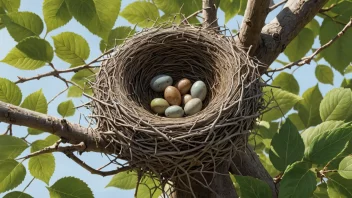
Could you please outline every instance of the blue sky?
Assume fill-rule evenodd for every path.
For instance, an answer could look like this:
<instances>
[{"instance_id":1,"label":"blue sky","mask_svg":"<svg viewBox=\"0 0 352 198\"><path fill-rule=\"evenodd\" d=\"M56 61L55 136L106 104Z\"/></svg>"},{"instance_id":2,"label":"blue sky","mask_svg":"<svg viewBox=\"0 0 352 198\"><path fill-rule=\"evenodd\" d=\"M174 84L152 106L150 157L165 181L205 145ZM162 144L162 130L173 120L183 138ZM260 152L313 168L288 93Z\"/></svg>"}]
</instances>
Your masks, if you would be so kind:
<instances>
[{"instance_id":1,"label":"blue sky","mask_svg":"<svg viewBox=\"0 0 352 198\"><path fill-rule=\"evenodd\" d=\"M133 191L120 190L116 188L104 188L112 177L103 177L91 174L87 171L74 163L64 155L55 153L56 165L54 174L50 181L50 186L59 179L66 176L73 176L79 178L87 183L97 198L128 197L133 197ZM89 61L100 55L99 44L100 38L94 35L73 19L66 25L58 29L51 32L47 35L47 40L52 43L51 35L52 37L62 32L69 31L77 33L81 35L88 41L90 48L90 54ZM42 89L48 101L66 87L61 81L54 78L44 78L39 81L32 81L19 85L21 89L24 98L31 93L36 91ZM6 78L16 82L18 76L25 77L29 77L49 71L50 67L44 67L34 71L25 71L17 69L4 63L0 63L0 77ZM318 83L314 75L315 63L310 65L306 65L293 73L300 84L300 94L302 94L306 89L315 85ZM0 60L2 60L6 55L16 44L5 28L0 31ZM25 192L37 198L49 197L49 193L45 187L45 183L39 180L35 180ZM20 11L30 11L37 14L43 18L42 11L42 0L22 0L21 3ZM93 167L97 168L105 165L108 161L106 157L95 153L84 153L81 158ZM56 108L59 103L67 99L65 93L49 104L48 114L59 117ZM20 138L24 136L28 133L26 127L22 127L14 126L13 133ZM236 29L241 23L241 17L236 17L226 24L230 29ZM54 58L53 62L56 68L61 69L67 69L70 65L57 58ZM32 178L28 170L25 181L18 187L14 190L22 191ZM320 89L324 95L334 87L330 85L319 84ZM86 115L90 112L80 110L75 116L69 118L68 120L74 122L78 122L80 112ZM339 86L342 80L342 76L334 71L335 76L334 81L334 86ZM116 22L115 26L131 25L120 16ZM45 137L49 134L45 134L38 136L30 136L27 140L32 141ZM224 25L224 13L219 10L219 24ZM267 23L278 13L278 9L268 15ZM0 133L6 130L7 125L0 122ZM130 0L122 0L122 9L132 1ZM84 100L79 99L74 99L75 105L81 104ZM289 62L284 55L280 55L280 60ZM319 42L316 40L314 47L320 47ZM271 67L280 67L281 65L274 63ZM24 162L27 167L28 161ZM325 61L321 63L328 65ZM1 197L7 193L0 194ZM70 77L71 73L65 76ZM291 73L290 69L286 72ZM30 152L27 150L24 154Z\"/></svg>"}]
</instances>

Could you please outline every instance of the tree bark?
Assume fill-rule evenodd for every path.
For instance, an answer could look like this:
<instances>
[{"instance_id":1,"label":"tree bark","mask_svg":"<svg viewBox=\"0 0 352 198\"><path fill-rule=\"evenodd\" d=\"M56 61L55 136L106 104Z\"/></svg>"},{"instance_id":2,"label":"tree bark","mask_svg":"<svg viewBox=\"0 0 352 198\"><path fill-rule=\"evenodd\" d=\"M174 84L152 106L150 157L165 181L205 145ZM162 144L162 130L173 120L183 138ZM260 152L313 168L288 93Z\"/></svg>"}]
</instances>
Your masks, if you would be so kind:
<instances>
[{"instance_id":1,"label":"tree bark","mask_svg":"<svg viewBox=\"0 0 352 198\"><path fill-rule=\"evenodd\" d=\"M203 27L206 28L217 28L218 26L217 12L217 8L215 4L214 0L202 0L203 13L202 14L204 19L203 20Z\"/></svg>"},{"instance_id":2,"label":"tree bark","mask_svg":"<svg viewBox=\"0 0 352 198\"><path fill-rule=\"evenodd\" d=\"M241 26L238 37L236 37L238 45L246 49L250 49L250 54L253 55L258 45L259 40L261 31L265 23L265 20L269 11L269 8L270 0L248 0L246 8L244 18L243 18Z\"/></svg>"}]
</instances>

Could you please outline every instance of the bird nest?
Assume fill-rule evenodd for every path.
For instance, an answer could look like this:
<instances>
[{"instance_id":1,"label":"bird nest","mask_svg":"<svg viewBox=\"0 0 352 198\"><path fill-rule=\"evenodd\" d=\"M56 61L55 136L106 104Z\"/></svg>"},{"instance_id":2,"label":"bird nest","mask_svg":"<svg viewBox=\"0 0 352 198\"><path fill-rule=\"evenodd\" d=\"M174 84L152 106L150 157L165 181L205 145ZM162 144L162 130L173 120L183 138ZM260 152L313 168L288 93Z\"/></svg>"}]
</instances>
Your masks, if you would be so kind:
<instances>
[{"instance_id":1,"label":"bird nest","mask_svg":"<svg viewBox=\"0 0 352 198\"><path fill-rule=\"evenodd\" d=\"M165 180L173 180L181 175L188 174L193 171L214 171L217 165L223 162L231 161L239 150L243 150L250 132L262 106L262 95L259 68L261 64L234 45L233 38L218 34L213 31L190 27L155 28L142 31L115 48L107 60L103 63L93 86L94 93L93 112L96 118L97 131L110 132L102 134L105 139L111 142L110 146L113 148L118 157L127 161L129 165L137 169L150 172ZM175 82L183 78L187 78L194 82L201 79L207 86L208 92L201 111L194 115L180 118L167 118L152 113L150 106L151 100L157 97L162 97L162 93L156 93L149 86L151 79L158 74L166 74L172 77Z\"/></svg>"}]
</instances>

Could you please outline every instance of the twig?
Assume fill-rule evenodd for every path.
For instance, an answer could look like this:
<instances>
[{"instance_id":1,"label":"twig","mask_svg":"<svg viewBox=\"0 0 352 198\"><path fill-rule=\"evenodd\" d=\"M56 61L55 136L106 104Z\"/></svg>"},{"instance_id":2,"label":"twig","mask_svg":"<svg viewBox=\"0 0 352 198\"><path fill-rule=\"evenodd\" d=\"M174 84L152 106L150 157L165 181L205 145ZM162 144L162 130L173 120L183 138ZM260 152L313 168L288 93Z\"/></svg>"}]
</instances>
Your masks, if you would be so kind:
<instances>
[{"instance_id":1,"label":"twig","mask_svg":"<svg viewBox=\"0 0 352 198\"><path fill-rule=\"evenodd\" d=\"M129 166L123 167L121 167L115 170L109 171L100 171L93 168L88 165L83 161L81 160L71 152L64 152L67 157L68 157L85 169L91 173L94 174L100 175L104 177L105 176L114 175L121 172L127 171L132 169L133 168Z\"/></svg>"},{"instance_id":2,"label":"twig","mask_svg":"<svg viewBox=\"0 0 352 198\"><path fill-rule=\"evenodd\" d=\"M68 87L65 88L65 89L60 92L55 96L48 102L48 105L53 101L59 96L64 93L64 92L68 90Z\"/></svg>"},{"instance_id":3,"label":"twig","mask_svg":"<svg viewBox=\"0 0 352 198\"><path fill-rule=\"evenodd\" d=\"M35 177L33 177L29 183L27 185L22 191L23 194L25 191L31 184L35 179Z\"/></svg>"},{"instance_id":4,"label":"twig","mask_svg":"<svg viewBox=\"0 0 352 198\"><path fill-rule=\"evenodd\" d=\"M16 159L18 160L22 159L26 159L43 154L48 153L59 152L63 152L63 153L67 152L80 151L84 151L86 147L86 145L82 142L78 144L64 147L59 147L58 144L60 143L59 141L57 142L51 146L43 148L43 149L32 153L24 157Z\"/></svg>"},{"instance_id":5,"label":"twig","mask_svg":"<svg viewBox=\"0 0 352 198\"><path fill-rule=\"evenodd\" d=\"M13 135L12 132L12 124L9 124L7 128L7 129L3 135L8 135L12 136Z\"/></svg>"},{"instance_id":6,"label":"twig","mask_svg":"<svg viewBox=\"0 0 352 198\"><path fill-rule=\"evenodd\" d=\"M87 64L76 67L63 70L56 70L50 62L49 65L54 69L53 71L42 74L40 74L36 76L28 78L18 77L19 80L14 83L16 84L21 83L33 80L38 80L44 77L52 76L56 76L56 77L60 74L64 73L77 72L84 69L95 68L98 66L92 66L92 64L98 62L100 58L112 52L113 50L114 49L110 49L89 63Z\"/></svg>"},{"instance_id":7,"label":"twig","mask_svg":"<svg viewBox=\"0 0 352 198\"><path fill-rule=\"evenodd\" d=\"M215 4L214 0L202 0L202 5L203 9L202 11L204 20L203 21L203 27L206 28L216 28L218 27L217 16L217 8L215 5Z\"/></svg>"},{"instance_id":8,"label":"twig","mask_svg":"<svg viewBox=\"0 0 352 198\"><path fill-rule=\"evenodd\" d=\"M338 4L333 4L331 5L327 8L321 8L319 11L319 13L321 13L329 11L337 5Z\"/></svg>"},{"instance_id":9,"label":"twig","mask_svg":"<svg viewBox=\"0 0 352 198\"><path fill-rule=\"evenodd\" d=\"M319 48L311 55L307 57L304 57L294 62L292 62L288 64L281 68L275 69L268 71L267 72L267 73L281 71L287 69L291 69L292 66L302 66L306 64L310 64L311 60L319 53L323 50L330 46L330 45L343 35L347 30L349 28L352 26L352 17L349 22L346 25L335 37Z\"/></svg>"},{"instance_id":10,"label":"twig","mask_svg":"<svg viewBox=\"0 0 352 198\"><path fill-rule=\"evenodd\" d=\"M269 12L273 11L273 10L287 2L289 0L284 0L270 7L269 8Z\"/></svg>"},{"instance_id":11,"label":"twig","mask_svg":"<svg viewBox=\"0 0 352 198\"><path fill-rule=\"evenodd\" d=\"M189 24L188 21L189 19L201 13L203 13L201 12L205 9L209 9L208 8L204 8L202 9L197 11L187 17L182 20L181 24Z\"/></svg>"}]
</instances>

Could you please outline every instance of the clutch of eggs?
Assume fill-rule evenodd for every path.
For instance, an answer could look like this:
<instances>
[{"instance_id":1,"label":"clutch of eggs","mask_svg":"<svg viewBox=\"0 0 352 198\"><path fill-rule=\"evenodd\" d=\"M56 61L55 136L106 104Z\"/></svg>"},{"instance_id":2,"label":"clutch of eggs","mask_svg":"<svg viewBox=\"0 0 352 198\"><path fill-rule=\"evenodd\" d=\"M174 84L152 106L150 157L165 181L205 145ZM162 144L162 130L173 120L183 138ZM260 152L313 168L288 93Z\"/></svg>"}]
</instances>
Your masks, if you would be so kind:
<instances>
[{"instance_id":1,"label":"clutch of eggs","mask_svg":"<svg viewBox=\"0 0 352 198\"><path fill-rule=\"evenodd\" d=\"M202 102L206 98L207 92L206 84L202 81L197 81L193 84L189 79L185 78L181 79L172 86L173 82L172 77L164 74L155 76L151 81L150 86L154 92L164 92L164 98L156 98L151 101L150 106L153 112L160 115L164 114L166 117L173 118L179 118L185 115L194 115L202 109ZM183 108L179 105L183 104Z\"/></svg>"}]
</instances>

